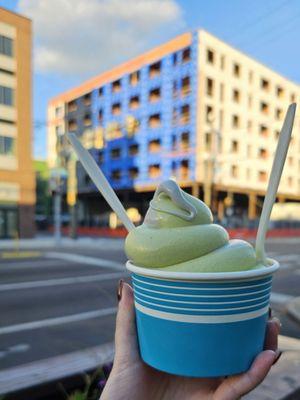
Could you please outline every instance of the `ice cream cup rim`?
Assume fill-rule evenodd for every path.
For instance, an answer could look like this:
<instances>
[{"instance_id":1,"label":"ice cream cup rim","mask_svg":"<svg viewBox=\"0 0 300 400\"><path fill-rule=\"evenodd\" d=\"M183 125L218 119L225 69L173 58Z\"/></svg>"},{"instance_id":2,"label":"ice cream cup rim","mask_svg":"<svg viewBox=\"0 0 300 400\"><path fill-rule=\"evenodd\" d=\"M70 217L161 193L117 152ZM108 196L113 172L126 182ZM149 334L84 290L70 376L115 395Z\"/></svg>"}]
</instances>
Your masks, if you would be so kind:
<instances>
[{"instance_id":1,"label":"ice cream cup rim","mask_svg":"<svg viewBox=\"0 0 300 400\"><path fill-rule=\"evenodd\" d=\"M232 272L217 272L213 273L189 272L167 271L159 270L155 268L148 268L140 267L135 265L129 260L126 264L126 268L130 271L137 274L153 278L162 278L178 280L195 280L199 281L240 280L263 277L275 273L279 268L279 264L276 260L268 258L269 266L264 268Z\"/></svg>"}]
</instances>

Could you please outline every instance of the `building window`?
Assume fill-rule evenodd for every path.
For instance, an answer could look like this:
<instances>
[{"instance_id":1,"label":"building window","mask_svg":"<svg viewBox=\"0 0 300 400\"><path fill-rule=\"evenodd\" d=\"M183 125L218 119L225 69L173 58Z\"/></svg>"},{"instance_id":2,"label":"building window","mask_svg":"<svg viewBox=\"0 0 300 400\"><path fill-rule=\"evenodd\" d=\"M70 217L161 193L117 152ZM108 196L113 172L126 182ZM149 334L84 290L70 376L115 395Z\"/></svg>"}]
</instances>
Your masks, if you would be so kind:
<instances>
[{"instance_id":1,"label":"building window","mask_svg":"<svg viewBox=\"0 0 300 400\"><path fill-rule=\"evenodd\" d=\"M240 101L240 94L239 90L235 89L233 89L232 96L233 101L237 103L241 102Z\"/></svg>"},{"instance_id":2,"label":"building window","mask_svg":"<svg viewBox=\"0 0 300 400\"><path fill-rule=\"evenodd\" d=\"M191 59L191 49L189 48L187 48L183 50L182 55L182 63L185 63L190 61Z\"/></svg>"},{"instance_id":3,"label":"building window","mask_svg":"<svg viewBox=\"0 0 300 400\"><path fill-rule=\"evenodd\" d=\"M117 169L113 171L112 172L111 176L114 181L120 181L121 179L121 170Z\"/></svg>"},{"instance_id":4,"label":"building window","mask_svg":"<svg viewBox=\"0 0 300 400\"><path fill-rule=\"evenodd\" d=\"M275 111L275 117L278 121L279 120L283 119L283 110L279 108L278 107Z\"/></svg>"},{"instance_id":5,"label":"building window","mask_svg":"<svg viewBox=\"0 0 300 400\"><path fill-rule=\"evenodd\" d=\"M294 158L291 156L289 156L288 159L288 164L289 166L293 166L294 164Z\"/></svg>"},{"instance_id":6,"label":"building window","mask_svg":"<svg viewBox=\"0 0 300 400\"><path fill-rule=\"evenodd\" d=\"M224 70L225 68L225 57L223 54L220 59L220 66L221 70Z\"/></svg>"},{"instance_id":7,"label":"building window","mask_svg":"<svg viewBox=\"0 0 300 400\"><path fill-rule=\"evenodd\" d=\"M238 176L238 167L236 165L232 165L231 168L231 175L233 178L237 178Z\"/></svg>"},{"instance_id":8,"label":"building window","mask_svg":"<svg viewBox=\"0 0 300 400\"><path fill-rule=\"evenodd\" d=\"M91 93L86 93L88 94L85 94L83 98L83 102L85 106L89 106L91 103Z\"/></svg>"},{"instance_id":9,"label":"building window","mask_svg":"<svg viewBox=\"0 0 300 400\"><path fill-rule=\"evenodd\" d=\"M102 151L100 153L99 151L98 158L98 163L101 164L103 163L104 159L104 155Z\"/></svg>"},{"instance_id":10,"label":"building window","mask_svg":"<svg viewBox=\"0 0 300 400\"><path fill-rule=\"evenodd\" d=\"M235 128L239 128L240 126L240 119L238 115L233 115L232 118L232 127Z\"/></svg>"},{"instance_id":11,"label":"building window","mask_svg":"<svg viewBox=\"0 0 300 400\"><path fill-rule=\"evenodd\" d=\"M268 157L268 153L267 149L263 148L260 148L259 151L259 158L263 159L267 159Z\"/></svg>"},{"instance_id":12,"label":"building window","mask_svg":"<svg viewBox=\"0 0 300 400\"><path fill-rule=\"evenodd\" d=\"M275 133L275 139L278 140L279 139L280 131L279 130L275 130L274 135Z\"/></svg>"},{"instance_id":13,"label":"building window","mask_svg":"<svg viewBox=\"0 0 300 400\"><path fill-rule=\"evenodd\" d=\"M247 128L248 132L251 132L252 130L252 121L250 120L248 120L247 124Z\"/></svg>"},{"instance_id":14,"label":"building window","mask_svg":"<svg viewBox=\"0 0 300 400\"><path fill-rule=\"evenodd\" d=\"M99 123L102 123L103 121L103 111L101 108L98 113L98 119Z\"/></svg>"},{"instance_id":15,"label":"building window","mask_svg":"<svg viewBox=\"0 0 300 400\"><path fill-rule=\"evenodd\" d=\"M73 132L77 130L77 125L76 120L72 119L68 121L68 128L69 132Z\"/></svg>"},{"instance_id":16,"label":"building window","mask_svg":"<svg viewBox=\"0 0 300 400\"><path fill-rule=\"evenodd\" d=\"M293 177L289 176L291 177L288 177L288 186L291 187L293 186Z\"/></svg>"},{"instance_id":17,"label":"building window","mask_svg":"<svg viewBox=\"0 0 300 400\"><path fill-rule=\"evenodd\" d=\"M172 135L171 144L172 151L173 150L177 149L176 148L176 135Z\"/></svg>"},{"instance_id":18,"label":"building window","mask_svg":"<svg viewBox=\"0 0 300 400\"><path fill-rule=\"evenodd\" d=\"M121 80L119 79L115 81L112 84L112 92L115 93L120 92L121 90Z\"/></svg>"},{"instance_id":19,"label":"building window","mask_svg":"<svg viewBox=\"0 0 300 400\"><path fill-rule=\"evenodd\" d=\"M205 135L205 150L209 152L210 150L211 152L212 142L211 137L211 133L207 132Z\"/></svg>"},{"instance_id":20,"label":"building window","mask_svg":"<svg viewBox=\"0 0 300 400\"><path fill-rule=\"evenodd\" d=\"M149 77L152 78L156 76L160 75L161 69L161 63L160 61L155 63L151 65L150 64L149 71Z\"/></svg>"},{"instance_id":21,"label":"building window","mask_svg":"<svg viewBox=\"0 0 300 400\"><path fill-rule=\"evenodd\" d=\"M121 113L121 105L118 101L118 103L114 103L112 106L112 115L120 115Z\"/></svg>"},{"instance_id":22,"label":"building window","mask_svg":"<svg viewBox=\"0 0 300 400\"><path fill-rule=\"evenodd\" d=\"M14 155L15 153L15 138L4 136L0 136L0 155Z\"/></svg>"},{"instance_id":23,"label":"building window","mask_svg":"<svg viewBox=\"0 0 300 400\"><path fill-rule=\"evenodd\" d=\"M252 107L252 97L250 94L248 97L248 106L249 108Z\"/></svg>"},{"instance_id":24,"label":"building window","mask_svg":"<svg viewBox=\"0 0 300 400\"><path fill-rule=\"evenodd\" d=\"M233 65L233 75L236 77L240 77L240 74L241 70L240 72L241 69L239 64L235 63Z\"/></svg>"},{"instance_id":25,"label":"building window","mask_svg":"<svg viewBox=\"0 0 300 400\"><path fill-rule=\"evenodd\" d=\"M132 156L137 155L139 150L139 148L138 144L133 144L129 146L129 155Z\"/></svg>"},{"instance_id":26,"label":"building window","mask_svg":"<svg viewBox=\"0 0 300 400\"><path fill-rule=\"evenodd\" d=\"M266 90L264 91L269 91L270 87L270 85L269 81L263 78L262 78L260 82L261 89Z\"/></svg>"},{"instance_id":27,"label":"building window","mask_svg":"<svg viewBox=\"0 0 300 400\"><path fill-rule=\"evenodd\" d=\"M189 105L184 105L183 107L182 105L180 112L181 116L180 117L180 123L183 124L188 124L190 121L190 109Z\"/></svg>"},{"instance_id":28,"label":"building window","mask_svg":"<svg viewBox=\"0 0 300 400\"><path fill-rule=\"evenodd\" d=\"M102 97L104 93L104 89L105 88L101 87L98 89L98 93L99 97Z\"/></svg>"},{"instance_id":29,"label":"building window","mask_svg":"<svg viewBox=\"0 0 300 400\"><path fill-rule=\"evenodd\" d=\"M223 110L220 110L219 113L219 125L220 129L223 129L224 121L224 114Z\"/></svg>"},{"instance_id":30,"label":"building window","mask_svg":"<svg viewBox=\"0 0 300 400\"><path fill-rule=\"evenodd\" d=\"M134 86L138 84L140 79L140 72L138 71L136 71L134 72L129 75L129 79L130 85Z\"/></svg>"},{"instance_id":31,"label":"building window","mask_svg":"<svg viewBox=\"0 0 300 400\"><path fill-rule=\"evenodd\" d=\"M12 106L14 103L14 90L11 88L3 86L0 86L0 103L5 105Z\"/></svg>"},{"instance_id":32,"label":"building window","mask_svg":"<svg viewBox=\"0 0 300 400\"><path fill-rule=\"evenodd\" d=\"M161 174L161 169L159 164L151 164L153 165L149 165L148 171L149 177L153 179L158 178Z\"/></svg>"},{"instance_id":33,"label":"building window","mask_svg":"<svg viewBox=\"0 0 300 400\"><path fill-rule=\"evenodd\" d=\"M187 160L182 160L180 164L179 171L179 179L185 180L189 178L189 161Z\"/></svg>"},{"instance_id":34,"label":"building window","mask_svg":"<svg viewBox=\"0 0 300 400\"><path fill-rule=\"evenodd\" d=\"M284 90L281 86L277 86L276 89L276 93L277 97L282 98L284 95Z\"/></svg>"},{"instance_id":35,"label":"building window","mask_svg":"<svg viewBox=\"0 0 300 400\"><path fill-rule=\"evenodd\" d=\"M231 143L231 150L233 153L237 153L239 150L239 144L237 140L233 140Z\"/></svg>"},{"instance_id":36,"label":"building window","mask_svg":"<svg viewBox=\"0 0 300 400\"><path fill-rule=\"evenodd\" d=\"M260 110L263 114L268 115L269 113L269 106L268 104L264 102L260 102Z\"/></svg>"},{"instance_id":37,"label":"building window","mask_svg":"<svg viewBox=\"0 0 300 400\"><path fill-rule=\"evenodd\" d=\"M250 158L252 157L252 146L251 145L247 145L247 157Z\"/></svg>"},{"instance_id":38,"label":"building window","mask_svg":"<svg viewBox=\"0 0 300 400\"><path fill-rule=\"evenodd\" d=\"M207 107L206 105L206 121L207 123L211 123L213 116L213 107L208 105Z\"/></svg>"},{"instance_id":39,"label":"building window","mask_svg":"<svg viewBox=\"0 0 300 400\"><path fill-rule=\"evenodd\" d=\"M154 88L156 89L152 89L149 94L149 102L152 103L159 101L161 98L161 89L159 88Z\"/></svg>"},{"instance_id":40,"label":"building window","mask_svg":"<svg viewBox=\"0 0 300 400\"><path fill-rule=\"evenodd\" d=\"M159 152L161 149L161 144L160 139L153 139L155 140L151 140L148 144L148 151L152 153L157 152Z\"/></svg>"},{"instance_id":41,"label":"building window","mask_svg":"<svg viewBox=\"0 0 300 400\"><path fill-rule=\"evenodd\" d=\"M209 78L207 78L206 81L206 94L209 96L213 96L214 88L214 83L213 79Z\"/></svg>"},{"instance_id":42,"label":"building window","mask_svg":"<svg viewBox=\"0 0 300 400\"><path fill-rule=\"evenodd\" d=\"M186 150L189 149L189 144L190 146L189 139L190 141L189 136L189 132L183 132L181 136L180 145L180 146L182 150Z\"/></svg>"},{"instance_id":43,"label":"building window","mask_svg":"<svg viewBox=\"0 0 300 400\"><path fill-rule=\"evenodd\" d=\"M110 157L113 159L117 159L121 157L121 149L119 148L114 148L112 149L111 149L110 153Z\"/></svg>"},{"instance_id":44,"label":"building window","mask_svg":"<svg viewBox=\"0 0 300 400\"><path fill-rule=\"evenodd\" d=\"M173 97L176 98L178 94L178 86L176 81L174 81L173 84Z\"/></svg>"},{"instance_id":45,"label":"building window","mask_svg":"<svg viewBox=\"0 0 300 400\"><path fill-rule=\"evenodd\" d=\"M176 65L178 61L178 57L177 53L174 53L172 57L173 63L173 65Z\"/></svg>"},{"instance_id":46,"label":"building window","mask_svg":"<svg viewBox=\"0 0 300 400\"><path fill-rule=\"evenodd\" d=\"M214 64L214 54L213 50L209 49L207 49L207 62L211 64Z\"/></svg>"},{"instance_id":47,"label":"building window","mask_svg":"<svg viewBox=\"0 0 300 400\"><path fill-rule=\"evenodd\" d=\"M139 171L137 167L133 167L129 168L129 175L130 179L136 179L138 177Z\"/></svg>"},{"instance_id":48,"label":"building window","mask_svg":"<svg viewBox=\"0 0 300 400\"><path fill-rule=\"evenodd\" d=\"M151 128L156 128L160 127L161 123L161 116L158 112L158 114L154 114L149 117L148 122L148 126Z\"/></svg>"},{"instance_id":49,"label":"building window","mask_svg":"<svg viewBox=\"0 0 300 400\"><path fill-rule=\"evenodd\" d=\"M191 91L190 82L190 77L184 77L181 81L181 95L184 96L189 95Z\"/></svg>"},{"instance_id":50,"label":"building window","mask_svg":"<svg viewBox=\"0 0 300 400\"><path fill-rule=\"evenodd\" d=\"M85 114L83 120L85 126L90 126L92 123L91 115L89 114Z\"/></svg>"},{"instance_id":51,"label":"building window","mask_svg":"<svg viewBox=\"0 0 300 400\"><path fill-rule=\"evenodd\" d=\"M267 173L264 171L259 171L258 174L258 178L259 182L266 182L267 180Z\"/></svg>"},{"instance_id":52,"label":"building window","mask_svg":"<svg viewBox=\"0 0 300 400\"><path fill-rule=\"evenodd\" d=\"M135 109L139 107L140 105L140 98L138 95L136 96L131 97L129 102L129 106L131 109Z\"/></svg>"},{"instance_id":53,"label":"building window","mask_svg":"<svg viewBox=\"0 0 300 400\"><path fill-rule=\"evenodd\" d=\"M296 102L296 97L295 93L292 93L290 97L290 102L292 103Z\"/></svg>"},{"instance_id":54,"label":"building window","mask_svg":"<svg viewBox=\"0 0 300 400\"><path fill-rule=\"evenodd\" d=\"M248 76L248 80L250 84L253 82L253 71L249 71Z\"/></svg>"},{"instance_id":55,"label":"building window","mask_svg":"<svg viewBox=\"0 0 300 400\"><path fill-rule=\"evenodd\" d=\"M13 55L13 40L10 38L0 35L0 53L5 55L8 56L12 57Z\"/></svg>"},{"instance_id":56,"label":"building window","mask_svg":"<svg viewBox=\"0 0 300 400\"><path fill-rule=\"evenodd\" d=\"M67 107L68 109L68 113L69 113L73 112L77 110L77 105L76 100L72 100L74 101L69 102Z\"/></svg>"},{"instance_id":57,"label":"building window","mask_svg":"<svg viewBox=\"0 0 300 400\"><path fill-rule=\"evenodd\" d=\"M62 111L63 111L62 107L56 107L55 110L55 117L56 117L58 118L62 116Z\"/></svg>"},{"instance_id":58,"label":"building window","mask_svg":"<svg viewBox=\"0 0 300 400\"><path fill-rule=\"evenodd\" d=\"M265 137L267 137L269 134L269 130L267 126L265 125L260 125L260 134Z\"/></svg>"},{"instance_id":59,"label":"building window","mask_svg":"<svg viewBox=\"0 0 300 400\"><path fill-rule=\"evenodd\" d=\"M223 102L224 98L224 85L222 82L220 85L220 101Z\"/></svg>"}]
</instances>

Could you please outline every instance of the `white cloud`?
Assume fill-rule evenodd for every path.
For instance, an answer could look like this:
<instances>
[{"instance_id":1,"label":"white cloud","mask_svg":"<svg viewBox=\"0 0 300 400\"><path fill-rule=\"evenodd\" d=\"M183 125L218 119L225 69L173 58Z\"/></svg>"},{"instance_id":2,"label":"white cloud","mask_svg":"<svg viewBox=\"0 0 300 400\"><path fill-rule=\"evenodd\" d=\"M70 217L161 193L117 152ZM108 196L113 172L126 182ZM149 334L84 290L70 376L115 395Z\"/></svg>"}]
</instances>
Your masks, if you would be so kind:
<instances>
[{"instance_id":1,"label":"white cloud","mask_svg":"<svg viewBox=\"0 0 300 400\"><path fill-rule=\"evenodd\" d=\"M183 26L182 10L175 0L20 0L18 8L20 12L32 18L35 38L35 67L40 72L54 72L62 74L72 74L91 75L110 67L135 55L149 46L153 40L171 35L179 32Z\"/></svg>"}]
</instances>

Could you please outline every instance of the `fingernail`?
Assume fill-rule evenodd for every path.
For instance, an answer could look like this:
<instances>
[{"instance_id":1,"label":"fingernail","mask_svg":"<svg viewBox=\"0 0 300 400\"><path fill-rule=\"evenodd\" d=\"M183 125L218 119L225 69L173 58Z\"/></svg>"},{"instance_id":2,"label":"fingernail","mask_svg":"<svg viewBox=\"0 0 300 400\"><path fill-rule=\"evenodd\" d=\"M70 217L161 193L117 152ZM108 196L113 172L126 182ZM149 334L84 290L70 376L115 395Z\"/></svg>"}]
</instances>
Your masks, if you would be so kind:
<instances>
[{"instance_id":1,"label":"fingernail","mask_svg":"<svg viewBox=\"0 0 300 400\"><path fill-rule=\"evenodd\" d=\"M269 307L268 312L268 317L271 318L272 318L272 311L271 307Z\"/></svg>"},{"instance_id":2,"label":"fingernail","mask_svg":"<svg viewBox=\"0 0 300 400\"><path fill-rule=\"evenodd\" d=\"M122 297L122 293L123 285L124 282L121 278L118 283L117 294L117 298L119 303Z\"/></svg>"},{"instance_id":3,"label":"fingernail","mask_svg":"<svg viewBox=\"0 0 300 400\"><path fill-rule=\"evenodd\" d=\"M282 354L282 351L278 350L277 349L276 354L277 354L275 359L273 363L274 366L278 361L280 358Z\"/></svg>"}]
</instances>

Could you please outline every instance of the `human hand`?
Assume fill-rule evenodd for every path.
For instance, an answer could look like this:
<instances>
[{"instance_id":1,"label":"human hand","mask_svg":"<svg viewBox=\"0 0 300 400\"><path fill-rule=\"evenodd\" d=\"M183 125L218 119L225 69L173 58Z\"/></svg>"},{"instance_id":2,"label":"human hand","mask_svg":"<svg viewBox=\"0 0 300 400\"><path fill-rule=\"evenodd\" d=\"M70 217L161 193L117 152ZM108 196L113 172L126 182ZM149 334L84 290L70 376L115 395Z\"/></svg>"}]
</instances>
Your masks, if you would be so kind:
<instances>
[{"instance_id":1,"label":"human hand","mask_svg":"<svg viewBox=\"0 0 300 400\"><path fill-rule=\"evenodd\" d=\"M117 317L115 339L115 356L113 368L99 400L200 400L237 400L260 384L269 372L272 366L279 358L281 354L277 349L277 340L280 327L279 319L273 318L268 321L265 343L265 350L256 357L249 371L235 376L215 378L190 378L171 375L154 369L143 362L140 358L136 333L133 294L132 288L128 284L121 282L120 287L121 297Z\"/></svg>"}]
</instances>

